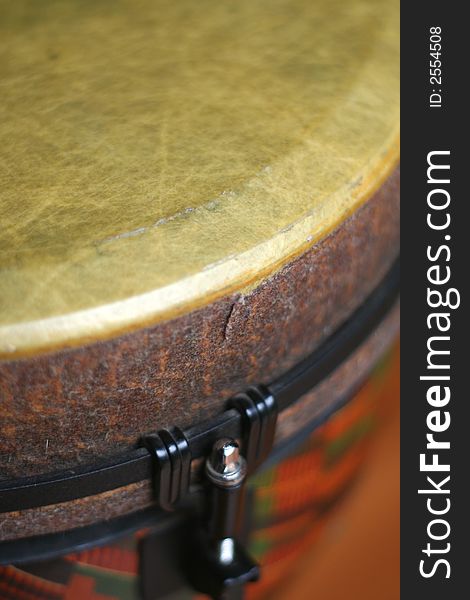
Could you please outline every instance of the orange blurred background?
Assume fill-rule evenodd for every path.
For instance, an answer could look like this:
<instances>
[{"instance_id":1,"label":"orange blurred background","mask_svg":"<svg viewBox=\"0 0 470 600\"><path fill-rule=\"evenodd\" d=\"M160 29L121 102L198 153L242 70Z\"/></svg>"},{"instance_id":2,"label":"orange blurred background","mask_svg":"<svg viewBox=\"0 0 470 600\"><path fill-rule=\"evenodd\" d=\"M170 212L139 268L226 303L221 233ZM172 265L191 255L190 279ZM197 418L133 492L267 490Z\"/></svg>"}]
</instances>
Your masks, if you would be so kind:
<instances>
[{"instance_id":1,"label":"orange blurred background","mask_svg":"<svg viewBox=\"0 0 470 600\"><path fill-rule=\"evenodd\" d=\"M399 502L400 498L399 465L400 458L399 365L397 359L395 375L385 397L381 411L383 416L382 423L371 444L370 453L354 487L337 508L337 512L328 524L321 539L298 560L296 567L275 593L268 595L273 600L309 600L313 598L320 600L399 600L399 561L400 523Z\"/></svg>"}]
</instances>

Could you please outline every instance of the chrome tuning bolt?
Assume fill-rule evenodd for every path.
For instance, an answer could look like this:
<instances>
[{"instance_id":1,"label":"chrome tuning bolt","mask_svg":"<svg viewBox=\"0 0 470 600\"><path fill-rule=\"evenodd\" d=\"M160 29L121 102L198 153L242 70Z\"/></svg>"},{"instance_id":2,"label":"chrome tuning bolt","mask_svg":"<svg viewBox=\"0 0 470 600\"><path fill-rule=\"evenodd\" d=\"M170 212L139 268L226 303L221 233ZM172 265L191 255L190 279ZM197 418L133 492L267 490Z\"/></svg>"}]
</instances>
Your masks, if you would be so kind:
<instances>
[{"instance_id":1,"label":"chrome tuning bolt","mask_svg":"<svg viewBox=\"0 0 470 600\"><path fill-rule=\"evenodd\" d=\"M229 438L224 438L216 442L213 447L211 456L206 463L206 472L207 476L212 483L223 488L227 488L239 486L244 480L246 476L247 468L246 461L240 453L240 447L236 440Z\"/></svg>"}]
</instances>

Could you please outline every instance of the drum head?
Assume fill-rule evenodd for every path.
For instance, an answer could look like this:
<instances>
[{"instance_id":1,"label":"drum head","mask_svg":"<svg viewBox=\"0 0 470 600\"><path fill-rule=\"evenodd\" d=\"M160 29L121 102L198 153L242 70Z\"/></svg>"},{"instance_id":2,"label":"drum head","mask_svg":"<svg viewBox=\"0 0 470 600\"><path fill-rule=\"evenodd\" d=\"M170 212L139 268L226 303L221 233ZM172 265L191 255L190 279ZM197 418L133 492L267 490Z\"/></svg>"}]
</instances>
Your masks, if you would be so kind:
<instances>
[{"instance_id":1,"label":"drum head","mask_svg":"<svg viewBox=\"0 0 470 600\"><path fill-rule=\"evenodd\" d=\"M2 225L0 232L0 351L6 359L107 337L183 314L234 291L244 293L326 235L373 194L396 164L398 152L398 15L394 2L337 2L300 0L176 3L144 0L112 6L107 2L14 2L0 18L2 101L0 107L0 165Z\"/></svg>"}]
</instances>

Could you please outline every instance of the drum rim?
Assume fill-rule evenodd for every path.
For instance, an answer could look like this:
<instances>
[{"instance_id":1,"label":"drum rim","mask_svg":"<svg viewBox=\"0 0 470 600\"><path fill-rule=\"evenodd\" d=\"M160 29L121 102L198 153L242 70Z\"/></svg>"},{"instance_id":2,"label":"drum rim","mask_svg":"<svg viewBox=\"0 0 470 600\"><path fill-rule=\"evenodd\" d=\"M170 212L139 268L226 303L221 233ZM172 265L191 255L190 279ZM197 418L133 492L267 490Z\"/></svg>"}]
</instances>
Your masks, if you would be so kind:
<instances>
[{"instance_id":1,"label":"drum rim","mask_svg":"<svg viewBox=\"0 0 470 600\"><path fill-rule=\"evenodd\" d=\"M364 342L395 305L399 292L400 267L398 258L381 282L350 318L310 355L266 387L276 400L280 411L292 406L299 399L318 385ZM151 478L152 458L145 448L137 447L134 451L99 465L81 467L38 476L22 478L0 482L0 511L4 513L21 510L26 510L91 496ZM241 430L241 414L233 410L228 410L211 420L183 430L190 446L193 460L202 457L206 454L216 429L218 437L239 437ZM344 404L345 400L342 398L313 421L312 427L316 427L317 419L324 420Z\"/></svg>"}]
</instances>

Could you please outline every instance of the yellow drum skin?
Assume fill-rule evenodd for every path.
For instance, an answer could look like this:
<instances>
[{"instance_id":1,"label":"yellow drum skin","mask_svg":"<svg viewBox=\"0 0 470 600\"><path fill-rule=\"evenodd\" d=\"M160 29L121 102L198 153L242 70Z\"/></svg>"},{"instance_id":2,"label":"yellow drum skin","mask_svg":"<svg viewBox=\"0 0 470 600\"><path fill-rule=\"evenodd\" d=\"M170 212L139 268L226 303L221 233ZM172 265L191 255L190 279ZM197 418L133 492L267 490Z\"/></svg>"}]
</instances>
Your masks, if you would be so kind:
<instances>
[{"instance_id":1,"label":"yellow drum skin","mask_svg":"<svg viewBox=\"0 0 470 600\"><path fill-rule=\"evenodd\" d=\"M0 205L3 217L0 232L0 356L10 359L109 337L181 315L234 291L245 294L321 239L366 201L390 173L398 161L398 8L387 0L341 2L302 0L211 2L122 1L117 4L20 0L14 3L0 2L0 73L2 100L0 104Z\"/></svg>"}]
</instances>

